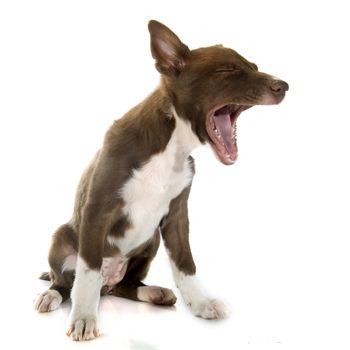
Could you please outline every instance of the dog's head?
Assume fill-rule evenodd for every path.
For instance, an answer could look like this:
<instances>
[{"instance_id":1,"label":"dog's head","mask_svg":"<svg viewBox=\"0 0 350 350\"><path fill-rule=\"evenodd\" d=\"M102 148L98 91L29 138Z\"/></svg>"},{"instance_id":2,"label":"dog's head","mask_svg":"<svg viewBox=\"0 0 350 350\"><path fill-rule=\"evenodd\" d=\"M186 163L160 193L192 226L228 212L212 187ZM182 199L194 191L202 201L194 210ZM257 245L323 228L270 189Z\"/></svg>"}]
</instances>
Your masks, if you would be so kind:
<instances>
[{"instance_id":1,"label":"dog's head","mask_svg":"<svg viewBox=\"0 0 350 350\"><path fill-rule=\"evenodd\" d=\"M287 83L272 76L258 71L258 67L241 56L232 49L226 48L221 45L191 50L169 29L161 23L151 20L148 25L151 36L151 53L156 62L156 68L162 75L162 83L166 93L170 95L176 110L180 116L187 119L191 122L192 128L202 142L209 142L222 162L227 165L234 163L237 158L236 123L238 116L245 110L255 105L267 105L280 103L283 99L288 88Z\"/></svg>"}]
</instances>

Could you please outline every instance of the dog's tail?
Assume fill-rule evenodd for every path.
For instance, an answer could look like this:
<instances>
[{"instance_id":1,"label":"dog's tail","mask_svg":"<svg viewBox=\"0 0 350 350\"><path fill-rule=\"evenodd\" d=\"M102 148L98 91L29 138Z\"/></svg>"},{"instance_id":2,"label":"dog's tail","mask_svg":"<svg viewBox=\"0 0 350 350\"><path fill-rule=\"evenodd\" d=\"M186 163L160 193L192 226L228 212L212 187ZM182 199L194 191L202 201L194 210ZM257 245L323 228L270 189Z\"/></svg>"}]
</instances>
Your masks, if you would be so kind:
<instances>
[{"instance_id":1,"label":"dog's tail","mask_svg":"<svg viewBox=\"0 0 350 350\"><path fill-rule=\"evenodd\" d=\"M39 279L47 281L51 281L50 274L49 272L43 272L39 277Z\"/></svg>"}]
</instances>

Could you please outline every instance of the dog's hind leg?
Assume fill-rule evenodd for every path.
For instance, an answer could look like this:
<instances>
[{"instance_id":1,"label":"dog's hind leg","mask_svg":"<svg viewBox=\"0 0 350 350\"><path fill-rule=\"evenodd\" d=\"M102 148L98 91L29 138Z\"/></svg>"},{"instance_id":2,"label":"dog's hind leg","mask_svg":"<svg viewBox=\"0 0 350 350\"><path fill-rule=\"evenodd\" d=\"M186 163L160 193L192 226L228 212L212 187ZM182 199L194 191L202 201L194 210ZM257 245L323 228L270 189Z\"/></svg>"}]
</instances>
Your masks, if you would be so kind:
<instances>
[{"instance_id":1,"label":"dog's hind leg","mask_svg":"<svg viewBox=\"0 0 350 350\"><path fill-rule=\"evenodd\" d=\"M109 291L107 287L102 289L102 294L107 294L139 301L147 302L159 305L173 305L176 301L176 297L172 290L166 288L155 286L147 286L142 281L146 276L150 267L150 265L158 249L160 240L159 232L157 232L151 244L139 255L133 258L129 261L128 268L123 280L116 285Z\"/></svg>"},{"instance_id":2,"label":"dog's hind leg","mask_svg":"<svg viewBox=\"0 0 350 350\"><path fill-rule=\"evenodd\" d=\"M52 281L49 289L42 293L36 298L34 308L39 312L47 312L52 311L58 308L60 304L69 298L74 279L74 273L76 261L77 238L75 233L69 224L65 224L58 228L53 237L49 255L49 264L51 269L50 273L43 273L39 278Z\"/></svg>"},{"instance_id":3,"label":"dog's hind leg","mask_svg":"<svg viewBox=\"0 0 350 350\"><path fill-rule=\"evenodd\" d=\"M139 301L148 302L157 305L172 305L176 303L176 297L172 290L157 286L148 286L141 282L143 273L147 273L150 264L152 260L151 258L136 258L131 260L129 266L132 265L131 273L130 275L126 275L122 281L116 285L110 290L103 288L101 293L129 299Z\"/></svg>"}]
</instances>

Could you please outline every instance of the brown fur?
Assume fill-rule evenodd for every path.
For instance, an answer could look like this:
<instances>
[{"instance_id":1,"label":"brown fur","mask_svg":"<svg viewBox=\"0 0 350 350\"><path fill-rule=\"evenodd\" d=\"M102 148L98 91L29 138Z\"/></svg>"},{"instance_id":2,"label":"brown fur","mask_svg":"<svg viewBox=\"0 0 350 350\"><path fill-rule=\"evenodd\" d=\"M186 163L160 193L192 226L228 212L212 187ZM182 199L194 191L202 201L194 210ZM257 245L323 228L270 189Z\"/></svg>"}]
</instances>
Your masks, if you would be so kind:
<instances>
[{"instance_id":1,"label":"brown fur","mask_svg":"<svg viewBox=\"0 0 350 350\"><path fill-rule=\"evenodd\" d=\"M161 86L141 103L133 108L113 124L106 134L103 145L83 175L77 191L73 216L69 223L60 227L54 235L49 255L51 288L59 291L64 299L68 298L74 277L71 272L62 272L62 266L66 257L73 253L78 253L87 263L91 269L100 270L103 257L112 256L118 252L118 248L110 246L106 240L107 234L120 239L133 224L122 211L125 202L117 195L134 170L142 167L152 155L162 152L166 147L175 128L175 120L170 113L172 105L180 117L190 122L193 131L202 143L212 143L206 129L206 119L209 111L219 104L235 103L250 106L261 103L267 95L280 102L289 86L285 82L278 81L279 87L275 87L276 81L272 76L259 72L256 65L248 61L233 50L218 46L189 50L172 31L158 22L150 21L149 28L151 39L151 51L156 63L156 67L161 74ZM168 214L160 223L161 234L172 259L180 271L190 275L195 273L196 269L192 256L188 239L189 227L187 203L190 192L190 185L176 198L171 201ZM130 259L124 279L110 290L103 289L102 292L137 300L137 288L142 286L151 262L157 251L160 237L158 228L153 238L128 254ZM164 50L164 42L172 49Z\"/></svg>"},{"instance_id":2,"label":"brown fur","mask_svg":"<svg viewBox=\"0 0 350 350\"><path fill-rule=\"evenodd\" d=\"M161 231L164 243L170 254L172 260L176 265L179 270L189 275L195 274L196 268L191 252L189 241L189 224L187 203L191 187L188 187L177 197L171 201L168 215L164 219L161 224Z\"/></svg>"},{"instance_id":3,"label":"brown fur","mask_svg":"<svg viewBox=\"0 0 350 350\"><path fill-rule=\"evenodd\" d=\"M132 171L140 167L154 154L164 150L175 126L173 119L168 118L170 102L164 98L162 90L157 90L139 105L135 107L122 118L116 121L107 133L102 148L83 175L77 193L75 209L72 222L76 231L87 232L79 243L81 256L88 262L91 268L99 268L104 254L105 237L109 234L121 237L125 231L131 224L121 212L123 201L115 195L131 175Z\"/></svg>"}]
</instances>

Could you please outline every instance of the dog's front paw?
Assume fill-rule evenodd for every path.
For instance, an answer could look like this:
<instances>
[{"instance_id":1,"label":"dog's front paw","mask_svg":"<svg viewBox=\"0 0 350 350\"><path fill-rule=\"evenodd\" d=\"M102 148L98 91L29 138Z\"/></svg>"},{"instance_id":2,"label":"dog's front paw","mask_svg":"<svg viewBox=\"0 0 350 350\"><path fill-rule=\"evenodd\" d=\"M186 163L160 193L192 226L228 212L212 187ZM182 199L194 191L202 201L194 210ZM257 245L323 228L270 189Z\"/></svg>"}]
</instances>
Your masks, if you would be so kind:
<instances>
[{"instance_id":1,"label":"dog's front paw","mask_svg":"<svg viewBox=\"0 0 350 350\"><path fill-rule=\"evenodd\" d=\"M71 337L71 339L75 341L90 340L94 339L94 338L99 336L99 331L97 327L97 322L95 316L90 316L92 317L86 317L82 319L78 319L71 322L70 321L70 326L67 332L67 335Z\"/></svg>"},{"instance_id":2,"label":"dog's front paw","mask_svg":"<svg viewBox=\"0 0 350 350\"><path fill-rule=\"evenodd\" d=\"M229 316L229 310L227 306L222 301L215 299L211 299L207 298L202 300L198 301L189 302L188 305L190 309L194 315L206 319L220 319L225 318Z\"/></svg>"}]
</instances>

